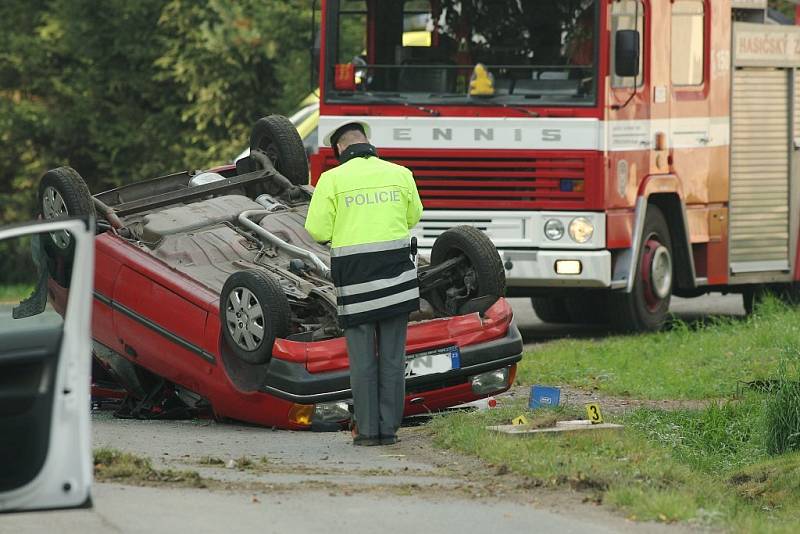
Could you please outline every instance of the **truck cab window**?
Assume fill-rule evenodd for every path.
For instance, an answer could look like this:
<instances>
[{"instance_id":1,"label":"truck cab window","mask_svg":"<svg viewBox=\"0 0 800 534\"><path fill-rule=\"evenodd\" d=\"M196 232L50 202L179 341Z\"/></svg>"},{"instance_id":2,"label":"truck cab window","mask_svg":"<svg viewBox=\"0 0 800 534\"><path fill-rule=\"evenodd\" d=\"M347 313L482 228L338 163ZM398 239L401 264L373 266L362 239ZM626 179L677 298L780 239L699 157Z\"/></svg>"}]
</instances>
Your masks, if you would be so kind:
<instances>
[{"instance_id":1,"label":"truck cab window","mask_svg":"<svg viewBox=\"0 0 800 534\"><path fill-rule=\"evenodd\" d=\"M366 54L367 40L367 4L365 0L341 0L341 9L337 34L337 49L336 53L337 63L341 64L350 63L355 58Z\"/></svg>"},{"instance_id":2,"label":"truck cab window","mask_svg":"<svg viewBox=\"0 0 800 534\"><path fill-rule=\"evenodd\" d=\"M519 105L591 105L595 103L597 81L596 66L598 3L594 0L542 0L537 2L464 0L385 0L377 1L335 0L330 2L327 15L337 30L336 52L327 56L338 64L327 66L327 99L334 101L361 102L387 102L392 100L420 104L463 104L469 97L470 81L477 63L485 66L492 80L491 92L480 95L492 103ZM355 83L341 83L342 72L353 73ZM351 69L341 64L354 62L353 56L360 56Z\"/></svg>"},{"instance_id":3,"label":"truck cab window","mask_svg":"<svg viewBox=\"0 0 800 534\"><path fill-rule=\"evenodd\" d=\"M704 83L705 15L705 4L703 0L676 0L672 5L671 60L671 74L673 86L698 86Z\"/></svg>"}]
</instances>

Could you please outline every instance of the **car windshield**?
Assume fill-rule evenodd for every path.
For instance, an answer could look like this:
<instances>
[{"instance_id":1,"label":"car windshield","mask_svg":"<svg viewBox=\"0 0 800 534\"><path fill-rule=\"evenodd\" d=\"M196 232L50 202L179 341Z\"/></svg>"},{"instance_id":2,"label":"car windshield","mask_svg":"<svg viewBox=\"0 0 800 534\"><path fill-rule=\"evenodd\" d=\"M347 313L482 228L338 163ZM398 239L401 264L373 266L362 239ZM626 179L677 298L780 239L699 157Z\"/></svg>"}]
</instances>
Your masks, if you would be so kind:
<instances>
[{"instance_id":1,"label":"car windshield","mask_svg":"<svg viewBox=\"0 0 800 534\"><path fill-rule=\"evenodd\" d=\"M327 69L327 101L337 103L454 104L553 106L591 105L596 102L597 79L597 44L598 6L594 0L418 0L331 0L328 10Z\"/></svg>"}]
</instances>

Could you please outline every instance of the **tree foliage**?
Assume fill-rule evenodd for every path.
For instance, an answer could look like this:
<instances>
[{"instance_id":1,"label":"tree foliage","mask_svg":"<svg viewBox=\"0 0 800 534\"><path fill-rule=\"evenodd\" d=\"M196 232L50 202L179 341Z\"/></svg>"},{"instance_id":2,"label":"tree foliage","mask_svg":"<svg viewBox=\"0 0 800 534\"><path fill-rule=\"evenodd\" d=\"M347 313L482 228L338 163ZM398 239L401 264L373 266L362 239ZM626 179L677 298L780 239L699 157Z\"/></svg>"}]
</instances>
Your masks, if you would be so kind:
<instances>
[{"instance_id":1,"label":"tree foliage","mask_svg":"<svg viewBox=\"0 0 800 534\"><path fill-rule=\"evenodd\" d=\"M793 18L795 13L795 7L796 5L794 0L769 0L769 7L775 9L779 11L788 17Z\"/></svg>"},{"instance_id":2,"label":"tree foliage","mask_svg":"<svg viewBox=\"0 0 800 534\"><path fill-rule=\"evenodd\" d=\"M0 221L24 220L33 217L36 184L46 169L66 164L76 167L95 191L185 168L200 168L229 160L245 146L250 126L259 116L275 112L287 113L309 92L309 43L312 4L307 0L266 1L258 0L11 0L0 1Z\"/></svg>"}]
</instances>

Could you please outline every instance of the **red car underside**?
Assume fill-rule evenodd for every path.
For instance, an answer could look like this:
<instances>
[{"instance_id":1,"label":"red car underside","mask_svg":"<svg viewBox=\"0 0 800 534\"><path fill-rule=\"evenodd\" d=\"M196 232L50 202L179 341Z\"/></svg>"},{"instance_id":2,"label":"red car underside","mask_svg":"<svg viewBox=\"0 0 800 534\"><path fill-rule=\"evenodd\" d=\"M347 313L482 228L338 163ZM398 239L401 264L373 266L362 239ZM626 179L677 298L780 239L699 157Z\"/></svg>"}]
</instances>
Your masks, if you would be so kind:
<instances>
[{"instance_id":1,"label":"red car underside","mask_svg":"<svg viewBox=\"0 0 800 534\"><path fill-rule=\"evenodd\" d=\"M110 233L97 236L93 336L96 341L136 364L207 399L213 407L215 415L266 426L301 429L310 427L290 418L290 411L298 405L349 398L348 362L344 338L312 342L299 342L280 339L275 342L272 359L268 364L248 367L225 354L219 315L219 295L196 281L167 266L136 246ZM409 326L407 348L409 354L456 345L463 351L481 348L480 372L509 367L509 383L513 381L515 363L520 357L522 346L518 331L512 323L512 311L505 299L500 299L481 317L478 313L414 323ZM412 415L449 407L486 396L473 393L469 377L454 370L415 384L408 382L405 415ZM264 388L278 368L291 369L294 375L303 375L306 384L317 384L308 396L302 390L279 392L280 387ZM319 392L319 384L341 383L344 377L346 388ZM505 358L488 357L499 342L504 348Z\"/></svg>"}]
</instances>

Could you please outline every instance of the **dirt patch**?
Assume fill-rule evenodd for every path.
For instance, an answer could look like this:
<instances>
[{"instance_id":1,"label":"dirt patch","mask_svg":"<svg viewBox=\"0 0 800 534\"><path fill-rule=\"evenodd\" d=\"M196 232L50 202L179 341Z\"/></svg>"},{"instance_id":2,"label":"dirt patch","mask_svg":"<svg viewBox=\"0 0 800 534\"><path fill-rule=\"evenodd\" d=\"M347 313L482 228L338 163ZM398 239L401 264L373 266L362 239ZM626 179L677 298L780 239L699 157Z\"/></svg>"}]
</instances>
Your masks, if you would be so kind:
<instances>
[{"instance_id":1,"label":"dirt patch","mask_svg":"<svg viewBox=\"0 0 800 534\"><path fill-rule=\"evenodd\" d=\"M595 390L588 390L567 386L560 386L561 392L560 404L581 407L592 402L600 404L604 412L611 414L620 414L640 408L648 408L666 410L697 410L705 408L714 402L710 400L649 400L610 396ZM504 399L521 400L528 400L530 393L530 386L516 386L498 398L501 403Z\"/></svg>"},{"instance_id":2,"label":"dirt patch","mask_svg":"<svg viewBox=\"0 0 800 534\"><path fill-rule=\"evenodd\" d=\"M123 483L133 485L162 485L175 487L208 488L208 481L194 471L167 469L155 469L150 459L111 449L96 449L94 453L94 476L97 481Z\"/></svg>"}]
</instances>

